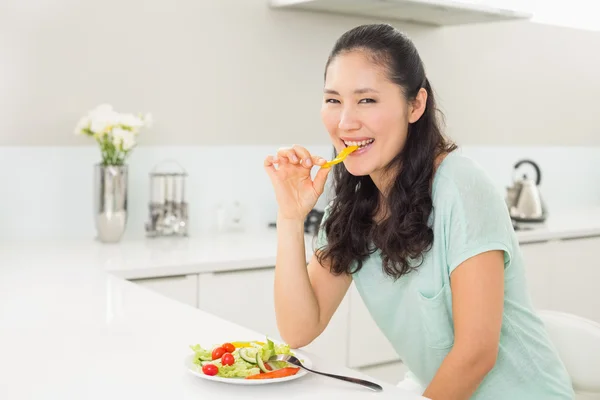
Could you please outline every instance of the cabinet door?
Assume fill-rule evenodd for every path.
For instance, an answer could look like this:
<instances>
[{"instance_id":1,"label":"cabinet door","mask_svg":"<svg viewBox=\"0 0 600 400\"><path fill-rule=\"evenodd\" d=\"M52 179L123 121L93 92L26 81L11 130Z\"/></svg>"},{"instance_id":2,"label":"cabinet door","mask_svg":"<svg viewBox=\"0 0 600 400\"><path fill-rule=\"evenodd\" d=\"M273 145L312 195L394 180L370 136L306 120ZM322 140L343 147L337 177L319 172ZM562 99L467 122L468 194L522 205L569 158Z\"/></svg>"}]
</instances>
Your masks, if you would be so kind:
<instances>
[{"instance_id":1,"label":"cabinet door","mask_svg":"<svg viewBox=\"0 0 600 400\"><path fill-rule=\"evenodd\" d=\"M553 289L557 258L557 246L556 242L543 242L539 243L533 243L521 244L520 246L524 261L525 273L529 290L533 305L537 309L553 309L556 299L556 294Z\"/></svg>"},{"instance_id":2,"label":"cabinet door","mask_svg":"<svg viewBox=\"0 0 600 400\"><path fill-rule=\"evenodd\" d=\"M173 299L197 308L197 284L198 274L190 274L192 275L187 275L163 277L138 279L132 279L131 281Z\"/></svg>"},{"instance_id":3,"label":"cabinet door","mask_svg":"<svg viewBox=\"0 0 600 400\"><path fill-rule=\"evenodd\" d=\"M269 267L262 268L200 274L199 279L198 303L200 309L208 312L275 339L281 340L277 326L274 304L273 284L274 280L274 267ZM326 330L312 343L303 349L316 353L321 357L335 359L345 364L347 349L347 322L348 308L346 300L340 306ZM234 338L239 341L245 338Z\"/></svg>"},{"instance_id":4,"label":"cabinet door","mask_svg":"<svg viewBox=\"0 0 600 400\"><path fill-rule=\"evenodd\" d=\"M378 327L372 318L358 291L353 283L349 290L350 310L349 333L349 352L348 357L349 367L354 368L400 360L394 349Z\"/></svg>"},{"instance_id":5,"label":"cabinet door","mask_svg":"<svg viewBox=\"0 0 600 400\"><path fill-rule=\"evenodd\" d=\"M360 368L358 370L374 378L393 385L397 385L401 381L403 380L406 373L409 369L400 361L395 362L387 363L384 364Z\"/></svg>"},{"instance_id":6,"label":"cabinet door","mask_svg":"<svg viewBox=\"0 0 600 400\"><path fill-rule=\"evenodd\" d=\"M221 271L210 273L203 273L199 275L198 294L198 307L205 311L275 339L280 340L277 328L274 310L273 290L274 268L270 267L230 271ZM244 340L244 338L233 338L230 340Z\"/></svg>"},{"instance_id":7,"label":"cabinet door","mask_svg":"<svg viewBox=\"0 0 600 400\"><path fill-rule=\"evenodd\" d=\"M557 300L554 305L554 309L578 315L600 323L600 295L598 297L600 281L600 237L576 238L575 239L561 240L557 242L558 249L557 266L554 285L555 293Z\"/></svg>"},{"instance_id":8,"label":"cabinet door","mask_svg":"<svg viewBox=\"0 0 600 400\"><path fill-rule=\"evenodd\" d=\"M348 367L348 347L349 325L349 295L346 295L340 304L324 332L310 344L304 348L304 349L329 360L333 360L337 363Z\"/></svg>"}]
</instances>

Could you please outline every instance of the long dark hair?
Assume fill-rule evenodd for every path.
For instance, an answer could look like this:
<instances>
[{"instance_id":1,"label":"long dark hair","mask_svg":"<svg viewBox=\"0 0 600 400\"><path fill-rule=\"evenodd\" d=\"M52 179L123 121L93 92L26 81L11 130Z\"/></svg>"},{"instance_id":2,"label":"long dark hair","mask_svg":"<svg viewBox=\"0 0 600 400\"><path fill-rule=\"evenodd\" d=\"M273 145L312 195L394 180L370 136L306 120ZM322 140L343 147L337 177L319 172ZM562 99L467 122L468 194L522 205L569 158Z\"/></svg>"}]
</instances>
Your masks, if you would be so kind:
<instances>
[{"instance_id":1,"label":"long dark hair","mask_svg":"<svg viewBox=\"0 0 600 400\"><path fill-rule=\"evenodd\" d=\"M414 100L420 89L424 88L428 94L425 111L419 120L409 125L404 149L386 166L386 171L392 173L393 185L384 198L369 176L352 176L341 163L335 166L333 171L335 196L329 208L329 215L323 225L327 239L327 245L316 253L320 262L329 261L333 274L354 273L362 268L364 260L379 249L382 257L384 272L396 280L422 264L423 253L429 250L433 242L433 231L429 225L429 219L433 208L431 192L435 160L439 155L453 151L457 147L445 139L442 133L433 91L426 75L423 63L412 41L405 35L388 24L371 24L359 26L345 33L337 40L326 64L325 74L330 63L339 54L357 50L362 51L376 64L385 68L390 80L401 87L407 101ZM374 222L374 216L382 205L386 211L386 217L379 223Z\"/></svg>"}]
</instances>

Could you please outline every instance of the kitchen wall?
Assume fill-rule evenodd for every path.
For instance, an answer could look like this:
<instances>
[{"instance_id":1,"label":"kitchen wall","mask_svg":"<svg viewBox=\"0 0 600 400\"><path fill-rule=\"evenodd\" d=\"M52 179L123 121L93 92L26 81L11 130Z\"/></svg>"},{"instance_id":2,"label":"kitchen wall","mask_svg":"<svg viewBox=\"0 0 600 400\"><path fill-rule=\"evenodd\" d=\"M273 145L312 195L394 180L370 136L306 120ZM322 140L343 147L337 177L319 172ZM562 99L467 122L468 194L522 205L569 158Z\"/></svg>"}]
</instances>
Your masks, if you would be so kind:
<instances>
[{"instance_id":1,"label":"kitchen wall","mask_svg":"<svg viewBox=\"0 0 600 400\"><path fill-rule=\"evenodd\" d=\"M189 172L187 197L190 204L190 232L192 236L216 231L216 209L219 204L231 205L236 200L241 203L243 224L247 232L263 229L275 219L277 208L270 182L262 167L263 157L278 150L279 145L254 145L250 146L148 146L138 148L131 158L130 168L129 217L125 238L131 239L144 237L144 225L148 218L149 183L148 172L162 160L175 159ZM93 147L58 146L54 147L0 147L0 180L3 190L0 200L0 240L65 238L76 239L93 238L95 234L93 219L93 161L97 156L97 149ZM600 207L600 148L466 146L460 150L483 166L501 191L511 183L513 163L523 158L531 158L539 164L543 173L541 189L551 215L574 209ZM327 144L308 147L315 154L330 155L332 150ZM323 196L316 207L322 209L328 199Z\"/></svg>"},{"instance_id":2,"label":"kitchen wall","mask_svg":"<svg viewBox=\"0 0 600 400\"><path fill-rule=\"evenodd\" d=\"M214 211L220 202L240 200L247 230L260 229L275 218L276 207L268 179L262 169L262 158L282 146L298 142L323 155L332 154L319 117L324 62L335 39L347 29L373 20L303 12L273 11L266 6L268 0L222 0L218 1L102 0L3 0L0 11L0 239L93 237L92 192L93 164L99 160L98 150L88 139L72 135L76 120L89 109L100 103L110 102L120 111L150 111L155 116L154 128L144 131L130 161L130 213L126 238L142 237L147 216L148 172L162 159L176 159L188 170L191 234L214 230ZM592 49L600 48L600 33L526 23L513 23L437 29L392 22L413 38L423 57L447 119L448 132L464 149L465 153L481 163L502 190L510 181L512 164L520 158L531 158L539 162L545 175L542 187L551 211L600 205L600 153L599 114L594 110L600 91L600 57Z\"/></svg>"},{"instance_id":3,"label":"kitchen wall","mask_svg":"<svg viewBox=\"0 0 600 400\"><path fill-rule=\"evenodd\" d=\"M156 127L142 138L143 145L247 145L300 142L308 144L324 144L324 131L319 118L323 68L328 52L338 36L351 27L374 20L313 13L270 10L266 0L173 1L151 0L3 0L0 10L0 66L3 78L0 85L0 145L84 145L88 142L71 134L78 117L98 103L109 102L122 111L150 111L156 116ZM600 68L600 33L530 23L509 23L438 29L393 22L412 37L419 48L448 119L448 132L461 143L472 145L599 145L600 114L595 110L600 89L597 73Z\"/></svg>"}]
</instances>

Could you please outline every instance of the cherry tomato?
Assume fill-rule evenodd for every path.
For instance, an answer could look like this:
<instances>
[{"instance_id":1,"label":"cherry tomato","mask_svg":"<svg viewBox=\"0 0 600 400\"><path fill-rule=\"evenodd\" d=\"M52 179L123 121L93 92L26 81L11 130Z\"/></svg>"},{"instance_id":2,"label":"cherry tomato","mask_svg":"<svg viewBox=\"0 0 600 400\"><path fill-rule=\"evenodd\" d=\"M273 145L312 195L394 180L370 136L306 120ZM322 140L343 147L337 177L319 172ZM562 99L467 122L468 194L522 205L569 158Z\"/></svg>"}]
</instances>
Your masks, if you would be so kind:
<instances>
[{"instance_id":1,"label":"cherry tomato","mask_svg":"<svg viewBox=\"0 0 600 400\"><path fill-rule=\"evenodd\" d=\"M227 353L233 353L234 350L235 352L235 346L233 344L229 343L225 343L220 347L223 347Z\"/></svg>"},{"instance_id":2,"label":"cherry tomato","mask_svg":"<svg viewBox=\"0 0 600 400\"><path fill-rule=\"evenodd\" d=\"M233 365L235 361L234 356L230 353L226 353L222 355L221 361L222 365Z\"/></svg>"},{"instance_id":3,"label":"cherry tomato","mask_svg":"<svg viewBox=\"0 0 600 400\"><path fill-rule=\"evenodd\" d=\"M205 364L202 368L203 373L207 375L212 376L216 375L218 372L218 367L213 364Z\"/></svg>"},{"instance_id":4,"label":"cherry tomato","mask_svg":"<svg viewBox=\"0 0 600 400\"><path fill-rule=\"evenodd\" d=\"M218 359L222 357L222 355L226 353L225 349L222 347L216 347L212 352L212 360L214 360Z\"/></svg>"}]
</instances>

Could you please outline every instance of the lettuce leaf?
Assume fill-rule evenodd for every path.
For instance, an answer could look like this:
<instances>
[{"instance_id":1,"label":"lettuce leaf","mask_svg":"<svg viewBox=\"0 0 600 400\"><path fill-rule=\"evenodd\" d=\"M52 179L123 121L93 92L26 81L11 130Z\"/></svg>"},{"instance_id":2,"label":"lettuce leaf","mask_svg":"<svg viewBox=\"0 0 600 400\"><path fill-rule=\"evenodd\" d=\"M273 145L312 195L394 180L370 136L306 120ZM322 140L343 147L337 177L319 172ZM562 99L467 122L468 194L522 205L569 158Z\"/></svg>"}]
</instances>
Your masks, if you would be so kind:
<instances>
[{"instance_id":1,"label":"lettuce leaf","mask_svg":"<svg viewBox=\"0 0 600 400\"><path fill-rule=\"evenodd\" d=\"M259 374L260 370L257 365L249 363L242 359L239 355L239 349L236 349L233 354L235 359L234 365L228 366L223 366L220 359L218 360L210 361L212 357L212 349L204 348L201 345L197 344L189 346L194 353L193 362L201 368L202 360L208 360L218 368L217 376L229 378L244 378L251 375ZM254 345L247 350L250 354L258 352L265 363L271 356L282 354L294 355L288 344L276 344L267 337L264 345ZM279 369L289 366L286 362L273 361L268 364L275 369Z\"/></svg>"},{"instance_id":2,"label":"lettuce leaf","mask_svg":"<svg viewBox=\"0 0 600 400\"><path fill-rule=\"evenodd\" d=\"M212 354L212 351L204 348L198 344L194 345L190 345L190 347L195 354L193 360L194 364L201 365L202 358L203 359L210 359Z\"/></svg>"},{"instance_id":3,"label":"lettuce leaf","mask_svg":"<svg viewBox=\"0 0 600 400\"><path fill-rule=\"evenodd\" d=\"M262 347L260 350L261 352L261 357L264 362L268 361L268 359L272 356L276 354L275 351L275 346L273 341L271 341L267 336L267 341Z\"/></svg>"},{"instance_id":4,"label":"lettuce leaf","mask_svg":"<svg viewBox=\"0 0 600 400\"><path fill-rule=\"evenodd\" d=\"M294 354L290 349L289 345L285 344L280 344L282 345L275 345L274 351L275 349L275 354L280 355L278 354L290 355L294 355Z\"/></svg>"},{"instance_id":5,"label":"lettuce leaf","mask_svg":"<svg viewBox=\"0 0 600 400\"><path fill-rule=\"evenodd\" d=\"M230 366L223 366L220 361L214 363L218 368L217 376L221 377L234 378L244 378L251 375L259 374L260 370L257 366L249 363L240 358L236 358L234 364Z\"/></svg>"}]
</instances>

